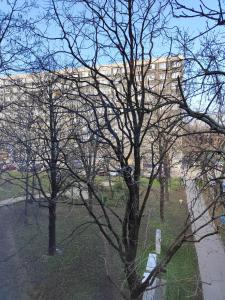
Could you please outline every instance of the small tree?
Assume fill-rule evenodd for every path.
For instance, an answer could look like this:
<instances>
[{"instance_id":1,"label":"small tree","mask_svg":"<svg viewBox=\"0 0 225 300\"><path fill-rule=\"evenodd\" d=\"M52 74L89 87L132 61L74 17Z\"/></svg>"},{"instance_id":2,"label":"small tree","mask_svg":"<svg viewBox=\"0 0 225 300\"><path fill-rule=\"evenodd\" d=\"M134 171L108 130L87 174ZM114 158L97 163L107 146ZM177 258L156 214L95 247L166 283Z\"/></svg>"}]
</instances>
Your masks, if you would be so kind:
<instances>
[{"instance_id":1,"label":"small tree","mask_svg":"<svg viewBox=\"0 0 225 300\"><path fill-rule=\"evenodd\" d=\"M23 152L23 159L19 158L18 164L24 174L17 179L25 183L26 200L25 205L27 216L27 203L28 197L39 202L39 204L48 208L49 212L49 232L48 255L54 255L56 251L56 215L57 203L60 202L62 196L70 186L71 182L65 167L65 158L72 133L71 129L68 125L71 117L61 107L64 100L65 84L52 74L42 72L22 77L20 83L16 85L16 79L12 78L12 82L14 82L14 89L17 85L17 95L18 99L4 112L5 134L9 144L13 147L15 155L18 154L18 150ZM39 198L35 197L34 193L39 193ZM17 113L22 107L22 113ZM12 121L12 114L14 118Z\"/></svg>"}]
</instances>

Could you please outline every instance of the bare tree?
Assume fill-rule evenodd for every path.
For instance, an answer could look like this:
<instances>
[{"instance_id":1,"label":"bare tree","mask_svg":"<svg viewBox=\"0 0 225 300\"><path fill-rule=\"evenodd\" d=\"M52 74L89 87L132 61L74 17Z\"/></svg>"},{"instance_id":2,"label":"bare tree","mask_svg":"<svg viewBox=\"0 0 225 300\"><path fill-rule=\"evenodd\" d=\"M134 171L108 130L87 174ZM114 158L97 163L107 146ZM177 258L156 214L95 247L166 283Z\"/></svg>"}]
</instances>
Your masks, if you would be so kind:
<instances>
[{"instance_id":1,"label":"bare tree","mask_svg":"<svg viewBox=\"0 0 225 300\"><path fill-rule=\"evenodd\" d=\"M195 165L198 165L204 178L204 182L210 186L214 181L214 188L225 177L221 167L224 159L224 145L221 141L225 133L224 104L224 53L223 49L224 43L224 16L225 10L224 1L219 0L212 3L207 4L202 1L197 1L192 5L175 0L171 2L172 9L174 17L178 19L184 19L187 23L196 19L201 25L201 29L195 31L191 34L187 32L179 30L177 31L178 45L185 58L185 75L182 81L178 76L178 83L181 96L180 107L190 116L194 119L199 120L199 124L205 124L201 130L196 129L192 131L193 137L200 137L203 144L198 145L194 144L198 153L192 160L195 160ZM211 142L206 143L206 139Z\"/></svg>"},{"instance_id":2,"label":"bare tree","mask_svg":"<svg viewBox=\"0 0 225 300\"><path fill-rule=\"evenodd\" d=\"M21 76L19 83L17 77L11 77L12 87L17 89L16 95L17 100L4 111L4 132L6 137L5 141L14 149L14 158L23 174L16 179L25 183L25 192L26 196L25 207L27 216L27 204L29 199L36 201L42 206L46 206L49 211L49 240L48 251L49 255L54 255L56 251L56 213L57 203L61 201L62 197L70 186L71 183L66 170L64 162L64 158L67 154L67 148L69 149L72 131L70 125L71 114L68 116L67 112L61 108L62 104L65 100L65 83L52 74L41 72L39 73Z\"/></svg>"},{"instance_id":3,"label":"bare tree","mask_svg":"<svg viewBox=\"0 0 225 300\"><path fill-rule=\"evenodd\" d=\"M138 249L140 241L140 232L144 214L155 178L160 172L162 177L162 167L177 141L183 117L178 105L189 114L193 114L193 110L187 105L181 86L182 60L181 56L172 56L172 41L167 23L168 1L115 1L109 0L102 3L98 1L57 1L53 0L46 15L47 26L57 25L59 33L57 37L50 35L48 26L43 32L40 27L35 30L35 35L50 44L54 42L54 53L51 55L57 58L59 72L53 71L45 65L45 70L56 76L58 80L65 80L70 86L66 93L68 103L58 103L54 105L54 90L48 84L44 90L40 87L39 95L45 95L49 121L42 120L47 127L39 126L39 138L48 131L49 156L47 160L44 153L42 158L49 166L49 179L52 187L50 198L43 192L48 200L50 221L49 228L53 232L49 243L50 255L55 253L55 222L56 200L60 191L58 179L58 163L57 159L60 155L60 150L57 133L57 114L61 109L70 113L81 121L92 141L98 141L98 147L106 147L110 163L115 169L119 169L125 188L126 194L122 213L118 214L116 210L102 201L101 195L96 188L94 179L83 175L71 166L71 158L64 153L65 165L73 181L77 182L81 200L108 243L116 250L122 261L129 289L129 299L140 299L146 288L153 285L155 279L165 268L184 242L193 240L193 235L189 233L191 225L194 221L187 220L183 230L175 239L155 268L143 282L138 272ZM147 154L150 164L147 188L143 192L141 184L142 157ZM83 151L82 146L86 144L81 139L82 134L78 132L71 136L80 143L80 153L86 162L90 151ZM89 205L84 193L87 188L97 205ZM165 46L165 39L167 44L165 52L159 54L159 44ZM68 62L68 68L62 72L61 60ZM178 74L179 94L176 85L176 80L171 74ZM163 220L163 200L161 204L161 216ZM60 48L56 49L55 41ZM44 140L40 145L46 145ZM203 115L195 112L199 117Z\"/></svg>"},{"instance_id":4,"label":"bare tree","mask_svg":"<svg viewBox=\"0 0 225 300\"><path fill-rule=\"evenodd\" d=\"M46 74L44 73L32 78L35 85L35 89L34 92L28 91L34 102L35 103L36 113L33 129L35 140L33 151L38 160L43 167L42 173L35 172L41 191L49 211L49 236L48 255L54 255L56 251L56 210L57 204L61 199L66 190L70 187L71 183L68 177L64 162L64 158L66 154L66 150L69 145L70 137L71 136L70 119L62 108L60 108L62 104L65 100L64 95L64 91L65 87L64 82L60 81L51 74ZM49 183L49 191L46 191L42 182L41 174L44 172L47 172L47 180Z\"/></svg>"},{"instance_id":5,"label":"bare tree","mask_svg":"<svg viewBox=\"0 0 225 300\"><path fill-rule=\"evenodd\" d=\"M166 12L167 0L160 3L153 1L146 3L135 1L120 2L117 6L112 0L102 4L96 1L82 1L78 3L84 7L84 12L81 16L71 15L76 9L76 3L52 1L52 6L48 15L55 15L53 20L62 32L59 39L64 45L68 59L72 58L69 72L59 72L58 75L73 83L74 100L77 104L77 108L71 111L82 119L90 134L94 135L98 140L100 145L106 145L110 149L112 164L120 170L127 190L127 195L122 216L117 215L116 211L104 204L94 185L75 172L71 172L73 177L83 182L80 186L80 197L102 233L112 247L117 250L123 264L130 292L130 299L140 299L143 292L146 288L162 270L179 248L185 239L184 234L180 236L169 250L165 258L143 283L137 271L137 252L138 248L141 222L152 186L153 181L156 177L166 155L176 140L176 128L181 121L180 112L173 105L165 101L163 95L171 95L171 99L176 98L176 94L168 79L173 69L174 62L181 67L180 57L175 57L170 59L168 50L165 58L154 60L155 47L155 39L163 36L166 25L166 17L162 19L162 14ZM142 153L149 147L149 156L152 161L148 186L142 198L140 182ZM84 184L91 190L98 204L98 211L89 208L82 190ZM167 134L170 138L160 153L156 150L161 133ZM151 77L154 69L162 67L163 76L151 82ZM90 121L85 113L88 109L93 115L94 122ZM150 145L146 145L146 141L152 131L152 140ZM121 230L121 235L116 230L115 222L120 224ZM49 41L48 36L38 31L38 35ZM104 66L100 63L104 56ZM101 217L99 220L99 208Z\"/></svg>"},{"instance_id":6,"label":"bare tree","mask_svg":"<svg viewBox=\"0 0 225 300\"><path fill-rule=\"evenodd\" d=\"M98 138L90 132L83 119L79 117L75 117L72 125L72 129L71 140L73 141L71 151L69 156L67 156L67 161L74 172L78 172L80 168L81 175L86 181L90 183L90 186L94 186L95 177L98 172L100 166L99 151L99 147ZM92 212L93 200L93 195L92 190L88 186L88 196L89 208ZM92 117L91 113L86 112L85 114L87 119L91 121Z\"/></svg>"},{"instance_id":7,"label":"bare tree","mask_svg":"<svg viewBox=\"0 0 225 300\"><path fill-rule=\"evenodd\" d=\"M13 91L11 90L12 84L6 74L13 69L15 65L19 66L19 59L24 53L25 42L21 47L22 34L21 34L24 28L28 27L28 23L24 17L24 13L31 7L29 3L25 1L10 0L5 3L3 3L0 9L0 71L1 79L0 96L1 128L2 132L1 137L1 149L3 146L4 152L8 153L12 150L9 147L11 140L7 145L6 142L4 133L5 125L5 117L2 118L4 112L3 110L14 104L15 98L8 94ZM28 189L26 193L28 199ZM27 125L29 122L27 117L27 119ZM26 207L25 209L25 215L26 213Z\"/></svg>"},{"instance_id":8,"label":"bare tree","mask_svg":"<svg viewBox=\"0 0 225 300\"><path fill-rule=\"evenodd\" d=\"M223 57L224 53L222 49L224 44L223 32L224 28L224 2L219 0L212 5L203 3L203 1L198 1L193 5L189 5L179 1L171 1L171 5L173 10L173 14L175 18L181 18L185 19L187 23L195 18L202 21L203 25L201 29L195 32L191 35L187 32L182 32L180 29L177 36L179 41L178 45L185 58L185 77L183 81L179 78L178 79L181 98L180 107L184 109L189 115L204 122L209 125L212 131L224 134L224 91L223 93L224 85L224 66Z\"/></svg>"}]
</instances>

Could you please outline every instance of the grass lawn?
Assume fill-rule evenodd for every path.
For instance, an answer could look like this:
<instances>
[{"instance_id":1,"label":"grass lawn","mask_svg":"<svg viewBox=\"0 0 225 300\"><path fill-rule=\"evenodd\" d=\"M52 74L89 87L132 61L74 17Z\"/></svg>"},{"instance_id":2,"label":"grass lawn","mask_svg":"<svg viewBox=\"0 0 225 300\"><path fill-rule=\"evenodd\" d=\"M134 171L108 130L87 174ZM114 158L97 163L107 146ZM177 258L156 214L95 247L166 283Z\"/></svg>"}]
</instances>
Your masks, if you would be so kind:
<instances>
[{"instance_id":1,"label":"grass lawn","mask_svg":"<svg viewBox=\"0 0 225 300\"><path fill-rule=\"evenodd\" d=\"M118 282L122 281L122 273L119 260L109 248L105 244L103 238L92 224L88 223L90 220L84 208L77 208L59 205L57 213L57 233L58 247L62 253L53 257L46 256L48 240L47 231L47 208L34 208L34 204L29 205L30 211L29 225L24 224L22 217L23 203L15 205L14 209L17 209L16 218L10 217L14 222L13 231L15 242L18 251L20 267L22 266L24 281L22 285L23 292L21 300L27 299L32 300L48 300L52 299L59 300L63 299L94 300L102 300L107 299L108 292L110 295L109 300L117 299L121 300L120 296L107 277L105 266L105 258L109 263L109 268L114 279Z\"/></svg>"},{"instance_id":2,"label":"grass lawn","mask_svg":"<svg viewBox=\"0 0 225 300\"><path fill-rule=\"evenodd\" d=\"M108 245L99 233L98 229L91 223L84 208L78 206L59 205L57 211L57 236L58 244L61 254L54 257L47 257L47 209L38 207L33 204L29 205L30 216L28 225L23 223L23 204L19 203L14 208L15 212L10 219L12 224L12 233L18 253L20 264L24 273L23 294L22 300L27 299L57 300L62 299L67 300L121 300L117 290L107 277L107 270L112 274L112 278L119 286L124 285L122 266L116 254ZM158 181L154 181L154 188L150 196L149 202L142 226L141 235L142 242L140 246L138 258L140 275L145 269L147 256L150 251L154 251L155 228L162 228L162 254L184 224L187 211L184 202L181 206L178 200L185 197L183 191L179 185L179 179L174 179L171 184L170 200L165 206L165 224L161 223L159 217L159 206ZM166 300L201 299L201 294L193 295L198 288L198 271L196 255L193 245L188 244L179 250L168 266L167 271L163 276L167 281ZM118 176L113 186L113 200L108 200L111 193L107 187L102 188L103 200L110 206L117 204L116 212L122 215L124 210L124 191ZM147 183L142 179L143 189Z\"/></svg>"},{"instance_id":3,"label":"grass lawn","mask_svg":"<svg viewBox=\"0 0 225 300\"><path fill-rule=\"evenodd\" d=\"M165 203L165 221L163 224L159 217L159 197L157 189L155 187L155 195L151 197L150 203L148 208L149 210L149 214L144 221L144 226L145 228L147 223L149 227L148 233L145 232L145 238L141 238L144 242L139 250L141 263L140 266L140 272L143 272L146 266L147 257L149 252L155 252L155 229L161 229L162 239L162 256L164 254L176 235L182 230L187 217L187 213L186 200L181 204L179 203L179 199L187 200L184 191L180 186L180 182L179 179L173 179L171 183L170 200L169 202ZM202 299L201 288L199 281L199 275L197 258L194 245L186 242L176 254L166 268L166 273L161 277L166 280L166 300L174 300L193 299L198 300ZM157 186L157 181L154 186ZM154 202L151 203L152 199Z\"/></svg>"},{"instance_id":4,"label":"grass lawn","mask_svg":"<svg viewBox=\"0 0 225 300\"><path fill-rule=\"evenodd\" d=\"M24 175L16 171L9 171L11 172L6 172L2 174L1 173L0 182L0 201L8 198L17 197L25 195L25 183ZM44 190L48 191L49 188L48 183L48 179L47 177L44 173L40 175L41 180ZM32 173L29 173L29 177L30 187L31 185L32 187L32 182L33 176L32 178ZM38 188L36 188L35 190L34 188L34 193L38 194ZM36 181L36 187L38 187L37 180ZM31 187L30 188L29 190L31 191Z\"/></svg>"},{"instance_id":5,"label":"grass lawn","mask_svg":"<svg viewBox=\"0 0 225 300\"><path fill-rule=\"evenodd\" d=\"M19 180L12 177L18 177L19 172L13 172L10 172L10 177L9 174L7 172L3 174L1 174L0 183L0 200L4 200L8 198L14 197L18 197L24 195L23 183Z\"/></svg>"},{"instance_id":6,"label":"grass lawn","mask_svg":"<svg viewBox=\"0 0 225 300\"><path fill-rule=\"evenodd\" d=\"M166 273L162 276L166 281L166 299L171 300L175 299L180 300L187 298L192 299L202 299L200 288L199 279L198 263L195 249L193 244L185 243L178 251L166 268ZM159 215L158 208L156 208L156 213L153 221L151 223L153 233L156 228L160 228L162 232L162 257L173 240L175 235L180 232L186 219L186 204L180 205L178 201L180 198L184 199L183 191L171 192L171 198L170 202L166 204L165 211L166 212L165 217L166 219L164 224L162 224L157 216ZM150 246L150 250L154 253L154 247ZM153 239L151 244L154 244Z\"/></svg>"}]
</instances>

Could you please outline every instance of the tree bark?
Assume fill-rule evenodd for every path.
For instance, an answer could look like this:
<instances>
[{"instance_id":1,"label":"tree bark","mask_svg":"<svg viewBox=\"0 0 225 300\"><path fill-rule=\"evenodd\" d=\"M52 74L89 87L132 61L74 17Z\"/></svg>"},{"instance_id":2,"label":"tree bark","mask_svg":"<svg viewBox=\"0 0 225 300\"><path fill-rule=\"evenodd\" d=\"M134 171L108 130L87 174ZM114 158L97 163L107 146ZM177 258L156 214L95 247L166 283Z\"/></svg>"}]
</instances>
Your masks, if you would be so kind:
<instances>
[{"instance_id":1,"label":"tree bark","mask_svg":"<svg viewBox=\"0 0 225 300\"><path fill-rule=\"evenodd\" d=\"M93 194L90 186L88 184L88 203L90 211L92 212L93 208Z\"/></svg>"},{"instance_id":2,"label":"tree bark","mask_svg":"<svg viewBox=\"0 0 225 300\"><path fill-rule=\"evenodd\" d=\"M162 164L159 168L159 176L160 192L160 217L162 222L164 222L164 212L165 196L165 180L162 169Z\"/></svg>"},{"instance_id":3,"label":"tree bark","mask_svg":"<svg viewBox=\"0 0 225 300\"><path fill-rule=\"evenodd\" d=\"M169 189L170 173L169 162L168 155L165 155L164 164L165 185L165 201L169 201Z\"/></svg>"},{"instance_id":4,"label":"tree bark","mask_svg":"<svg viewBox=\"0 0 225 300\"><path fill-rule=\"evenodd\" d=\"M54 202L54 198L49 204L49 228L48 226L49 232L49 237L48 254L51 256L55 255L56 249L56 205Z\"/></svg>"}]
</instances>

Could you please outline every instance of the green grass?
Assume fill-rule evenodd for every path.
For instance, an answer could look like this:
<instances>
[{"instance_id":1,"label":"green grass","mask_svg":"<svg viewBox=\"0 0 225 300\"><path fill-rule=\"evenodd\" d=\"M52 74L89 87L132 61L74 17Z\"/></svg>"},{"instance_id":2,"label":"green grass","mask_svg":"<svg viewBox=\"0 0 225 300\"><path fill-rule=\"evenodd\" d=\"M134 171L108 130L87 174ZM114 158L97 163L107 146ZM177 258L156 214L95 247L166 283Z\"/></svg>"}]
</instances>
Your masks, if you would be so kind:
<instances>
[{"instance_id":1,"label":"green grass","mask_svg":"<svg viewBox=\"0 0 225 300\"><path fill-rule=\"evenodd\" d=\"M10 176L6 173L4 174L2 174L0 180L0 200L2 200L13 197L18 197L24 195L24 191L22 182L19 180ZM11 175L16 177L17 176L17 172L11 172Z\"/></svg>"},{"instance_id":2,"label":"green grass","mask_svg":"<svg viewBox=\"0 0 225 300\"><path fill-rule=\"evenodd\" d=\"M96 299L104 299L103 296L108 291L112 292L112 286L106 275L104 258L108 260L113 277L118 281L122 278L122 270L120 267L120 261L113 251L109 248L109 254L106 253L105 246L102 238L95 226L89 224L90 219L87 214L84 208L77 208L59 205L57 211L57 235L58 247L63 251L63 255L57 255L53 257L46 256L48 239L47 234L47 210L42 207L39 217L39 224L35 224L35 218L30 216L29 225L21 224L15 232L16 239L18 248L22 249L20 255L21 264L26 266L24 293L24 298L35 300L40 299L44 300L51 299L59 300L64 299L74 299L85 300ZM114 291L116 299L121 300L117 293ZM85 223L86 225L80 226Z\"/></svg>"},{"instance_id":3,"label":"green grass","mask_svg":"<svg viewBox=\"0 0 225 300\"><path fill-rule=\"evenodd\" d=\"M24 292L24 299L40 299L44 300L51 299L60 300L58 299L100 300L105 299L104 292L116 293L106 276L105 260L107 260L112 277L118 285L124 284L122 266L116 253L105 244L97 228L92 224L88 223L90 219L84 208L64 205L59 205L57 211L57 236L58 246L64 253L51 258L46 255L48 239L47 232L48 220L47 209L35 207L33 203L29 207L30 214L29 225L17 221L14 233L21 261L21 265L26 266ZM137 261L140 274L144 272L148 253L154 251L155 245L154 237L156 228L162 229L162 256L177 233L181 230L186 219L187 209L185 204L180 205L178 199L185 198L184 192L180 187L178 178L171 181L170 201L165 204L165 223L161 222L159 216L159 206L158 183L157 179L154 183L141 229L141 241ZM201 299L201 295L193 296L193 292L199 287L197 282L198 272L196 255L193 245L189 244L183 246L177 253L167 267L167 272L163 277L167 282L166 300ZM123 216L126 192L124 184L120 177L114 177L113 198L110 189L99 184L99 192L107 205L114 208L119 215ZM142 178L142 189L146 187L146 181ZM117 293L114 299L121 300ZM114 223L119 232L120 228L118 224ZM23 207L22 203L17 207Z\"/></svg>"},{"instance_id":4,"label":"green grass","mask_svg":"<svg viewBox=\"0 0 225 300\"><path fill-rule=\"evenodd\" d=\"M150 215L143 220L143 228L146 228L147 223L149 226L149 230L141 240L145 240L147 234L147 241L140 246L139 253L139 262L140 260L139 272L142 274L145 270L147 259L149 252L155 252L155 229L161 229L162 237L162 247L161 258L165 254L169 246L172 242L177 234L182 230L187 217L187 208L185 202L185 200L181 206L178 199L185 199L185 195L184 192L180 186L178 178L171 183L170 201L165 204L165 221L163 224L159 217L159 196L156 189L154 197L151 195L151 201L155 201L149 206L150 211ZM187 298L192 299L202 299L199 282L199 275L197 258L194 245L189 243L188 244L184 244L172 259L166 269L166 273L161 277L166 280L166 300L182 300ZM197 291L196 295L194 292Z\"/></svg>"},{"instance_id":5,"label":"green grass","mask_svg":"<svg viewBox=\"0 0 225 300\"><path fill-rule=\"evenodd\" d=\"M12 171L1 174L0 183L0 201L9 198L13 197L17 197L25 195L25 174L15 171ZM49 191L49 183L48 178L46 174L42 173L43 174L40 174L41 185L42 187L45 191ZM31 191L32 182L33 180L32 173L29 173L29 184L30 186L29 191ZM39 190L39 185L37 180L36 178L36 183L34 191L34 194L37 194Z\"/></svg>"},{"instance_id":6,"label":"green grass","mask_svg":"<svg viewBox=\"0 0 225 300\"><path fill-rule=\"evenodd\" d=\"M180 188L181 182L180 183L180 178L171 178L169 185L170 185L171 190L175 190L179 188ZM149 179L145 177L141 177L141 185L144 187L148 186L149 182ZM159 180L157 179L156 178L153 182L153 188L158 188L159 186Z\"/></svg>"}]
</instances>

